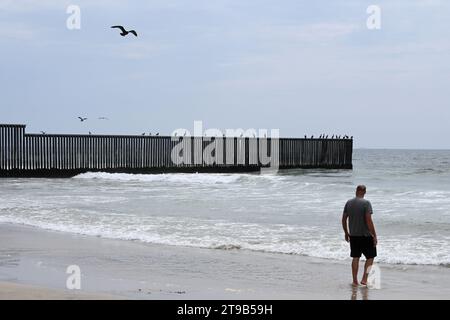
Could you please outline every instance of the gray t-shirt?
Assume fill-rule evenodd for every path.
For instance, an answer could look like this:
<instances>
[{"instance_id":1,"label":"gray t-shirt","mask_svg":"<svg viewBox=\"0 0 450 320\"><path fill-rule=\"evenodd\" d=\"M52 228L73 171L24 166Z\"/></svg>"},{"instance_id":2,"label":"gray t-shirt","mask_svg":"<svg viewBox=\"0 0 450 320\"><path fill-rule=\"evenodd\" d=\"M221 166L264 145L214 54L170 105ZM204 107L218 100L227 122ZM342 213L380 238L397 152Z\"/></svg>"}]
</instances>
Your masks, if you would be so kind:
<instances>
[{"instance_id":1,"label":"gray t-shirt","mask_svg":"<svg viewBox=\"0 0 450 320\"><path fill-rule=\"evenodd\" d=\"M373 214L371 203L367 199L361 198L355 197L355 198L348 200L344 208L344 213L348 214L349 220L349 232L351 236L369 236L371 235L368 228L365 217L366 213Z\"/></svg>"}]
</instances>

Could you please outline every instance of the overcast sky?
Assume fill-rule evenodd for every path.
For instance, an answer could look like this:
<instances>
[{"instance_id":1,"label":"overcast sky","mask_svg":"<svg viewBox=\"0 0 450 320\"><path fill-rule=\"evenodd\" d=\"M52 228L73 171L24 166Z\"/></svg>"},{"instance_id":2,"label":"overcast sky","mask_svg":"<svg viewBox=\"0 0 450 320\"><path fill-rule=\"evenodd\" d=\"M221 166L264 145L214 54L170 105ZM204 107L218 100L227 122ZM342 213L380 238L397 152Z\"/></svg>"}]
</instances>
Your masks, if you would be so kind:
<instances>
[{"instance_id":1,"label":"overcast sky","mask_svg":"<svg viewBox=\"0 0 450 320\"><path fill-rule=\"evenodd\" d=\"M290 0L159 0L155 1L71 0L0 0L0 123L26 123L28 132L46 131L50 133L124 133L159 132L167 134L178 128L193 130L193 120L202 120L205 128L280 129L280 136L302 137L306 134L347 134L355 136L355 147L410 148L450 148L450 1L425 0L373 1L354 0L310 1ZM66 26L66 8L70 3L81 7L81 30L68 30ZM382 10L380 30L368 30L366 8L372 4L378 4ZM122 37L110 25L122 24L137 31L140 37ZM88 116L88 121L80 123L77 116ZM111 120L97 120L104 115Z\"/></svg>"}]
</instances>

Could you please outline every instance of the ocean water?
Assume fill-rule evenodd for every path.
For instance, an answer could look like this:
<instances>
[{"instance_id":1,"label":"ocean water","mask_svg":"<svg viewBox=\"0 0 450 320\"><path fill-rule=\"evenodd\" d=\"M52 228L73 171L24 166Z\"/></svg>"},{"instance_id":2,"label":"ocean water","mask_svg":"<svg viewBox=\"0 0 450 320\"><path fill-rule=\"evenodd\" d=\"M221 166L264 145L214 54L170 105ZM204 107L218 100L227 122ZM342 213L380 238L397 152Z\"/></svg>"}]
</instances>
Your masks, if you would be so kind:
<instances>
[{"instance_id":1,"label":"ocean water","mask_svg":"<svg viewBox=\"0 0 450 320\"><path fill-rule=\"evenodd\" d=\"M356 184L367 184L367 199L371 200L374 211L373 217L379 238L378 261L391 264L450 265L450 151L378 150L354 150L354 170L287 170L272 174L169 174L147 175L88 173L68 179L0 179L0 222L27 225L64 232L168 245L212 248L220 250L238 250L244 254L248 250L284 254L292 254L339 260L348 259L349 249L343 238L341 223L342 210L346 200L354 196Z\"/></svg>"}]
</instances>

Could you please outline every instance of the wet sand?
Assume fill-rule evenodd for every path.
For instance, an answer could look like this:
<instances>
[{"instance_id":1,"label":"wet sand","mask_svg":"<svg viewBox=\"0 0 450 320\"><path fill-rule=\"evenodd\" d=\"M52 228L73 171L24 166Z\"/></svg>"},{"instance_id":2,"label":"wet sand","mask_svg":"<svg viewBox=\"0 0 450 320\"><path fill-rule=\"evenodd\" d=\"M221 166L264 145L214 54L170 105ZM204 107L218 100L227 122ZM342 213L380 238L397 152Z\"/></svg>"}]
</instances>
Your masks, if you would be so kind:
<instances>
[{"instance_id":1,"label":"wet sand","mask_svg":"<svg viewBox=\"0 0 450 320\"><path fill-rule=\"evenodd\" d=\"M22 284L7 282L0 282L0 300L112 300L123 299L122 297L112 296L104 294L96 294L64 290L60 290Z\"/></svg>"},{"instance_id":2,"label":"wet sand","mask_svg":"<svg viewBox=\"0 0 450 320\"><path fill-rule=\"evenodd\" d=\"M353 288L351 284L350 261L338 261L291 255L235 250L206 249L148 244L134 241L115 240L42 230L37 228L0 223L0 299L108 299L121 297L130 299L346 299L450 299L450 268L442 266L381 265L381 289ZM67 276L66 270L69 265L78 265L81 270L81 290L68 290L66 286Z\"/></svg>"}]
</instances>

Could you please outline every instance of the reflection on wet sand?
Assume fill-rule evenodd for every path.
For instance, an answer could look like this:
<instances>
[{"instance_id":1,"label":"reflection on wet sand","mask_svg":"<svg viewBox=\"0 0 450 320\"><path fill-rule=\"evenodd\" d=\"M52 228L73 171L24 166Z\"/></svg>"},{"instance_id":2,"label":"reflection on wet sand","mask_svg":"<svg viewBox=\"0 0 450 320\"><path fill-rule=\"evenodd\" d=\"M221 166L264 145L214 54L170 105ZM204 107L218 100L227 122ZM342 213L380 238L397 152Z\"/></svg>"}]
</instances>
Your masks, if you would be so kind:
<instances>
[{"instance_id":1,"label":"reflection on wet sand","mask_svg":"<svg viewBox=\"0 0 450 320\"><path fill-rule=\"evenodd\" d=\"M369 288L368 290L367 286L357 286L351 285L351 300L358 300L358 295L362 296L361 297L361 300L368 300L369 298Z\"/></svg>"}]
</instances>

